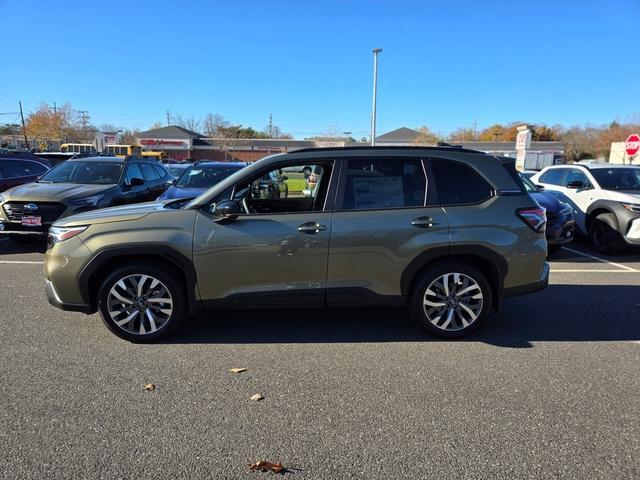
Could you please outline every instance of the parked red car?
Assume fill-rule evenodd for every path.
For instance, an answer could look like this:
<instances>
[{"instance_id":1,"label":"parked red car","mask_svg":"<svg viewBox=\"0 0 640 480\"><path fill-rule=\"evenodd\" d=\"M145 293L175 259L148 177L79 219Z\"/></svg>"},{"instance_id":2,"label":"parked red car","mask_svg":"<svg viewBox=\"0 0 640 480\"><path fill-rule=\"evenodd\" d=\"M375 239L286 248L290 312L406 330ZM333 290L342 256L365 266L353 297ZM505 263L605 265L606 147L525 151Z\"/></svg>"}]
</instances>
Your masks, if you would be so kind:
<instances>
[{"instance_id":1,"label":"parked red car","mask_svg":"<svg viewBox=\"0 0 640 480\"><path fill-rule=\"evenodd\" d=\"M0 153L0 192L4 191L15 186L33 182L38 179L41 175L47 172L51 167L48 161L41 159L30 153L26 152L13 152L9 153Z\"/></svg>"}]
</instances>

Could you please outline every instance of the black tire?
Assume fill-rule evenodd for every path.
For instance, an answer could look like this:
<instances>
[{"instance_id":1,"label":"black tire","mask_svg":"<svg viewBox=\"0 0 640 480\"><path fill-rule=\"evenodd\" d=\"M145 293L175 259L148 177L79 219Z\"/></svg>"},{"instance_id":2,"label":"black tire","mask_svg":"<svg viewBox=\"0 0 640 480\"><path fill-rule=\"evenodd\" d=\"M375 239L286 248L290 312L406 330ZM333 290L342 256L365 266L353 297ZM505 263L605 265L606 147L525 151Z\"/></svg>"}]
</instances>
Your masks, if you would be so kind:
<instances>
[{"instance_id":1,"label":"black tire","mask_svg":"<svg viewBox=\"0 0 640 480\"><path fill-rule=\"evenodd\" d=\"M171 335L181 324L185 319L187 310L186 306L187 302L184 288L176 279L175 273L169 271L151 264L139 262L120 267L109 273L99 288L97 296L99 313L106 326L116 335L126 340L136 343L147 343L156 341ZM152 333L140 334L133 333L118 326L112 317L107 306L110 291L119 280L133 275L147 275L160 281L169 292L172 302L172 310L170 315L158 329ZM147 328L149 325L148 320L145 320ZM139 322L140 317L136 317Z\"/></svg>"},{"instance_id":2,"label":"black tire","mask_svg":"<svg viewBox=\"0 0 640 480\"><path fill-rule=\"evenodd\" d=\"M558 244L553 244L555 245L548 245L548 255L554 255L558 253L562 248L562 245Z\"/></svg>"},{"instance_id":3,"label":"black tire","mask_svg":"<svg viewBox=\"0 0 640 480\"><path fill-rule=\"evenodd\" d=\"M595 251L604 254L617 254L623 252L626 247L625 243L620 233L616 216L611 213L602 213L593 219L589 227L588 235L590 244Z\"/></svg>"},{"instance_id":4,"label":"black tire","mask_svg":"<svg viewBox=\"0 0 640 480\"><path fill-rule=\"evenodd\" d=\"M451 260L438 263L421 274L414 284L410 299L410 310L413 317L418 324L433 335L445 338L460 338L475 332L487 319L492 303L492 290L484 274L476 268L463 262ZM444 274L459 273L473 280L482 294L481 305L478 306L477 318L464 327L458 313L460 309L456 308L452 322L457 322L460 328L453 330L444 329L432 323L426 311L429 307L424 306L427 290L434 281ZM464 292L464 287L459 289Z\"/></svg>"}]
</instances>

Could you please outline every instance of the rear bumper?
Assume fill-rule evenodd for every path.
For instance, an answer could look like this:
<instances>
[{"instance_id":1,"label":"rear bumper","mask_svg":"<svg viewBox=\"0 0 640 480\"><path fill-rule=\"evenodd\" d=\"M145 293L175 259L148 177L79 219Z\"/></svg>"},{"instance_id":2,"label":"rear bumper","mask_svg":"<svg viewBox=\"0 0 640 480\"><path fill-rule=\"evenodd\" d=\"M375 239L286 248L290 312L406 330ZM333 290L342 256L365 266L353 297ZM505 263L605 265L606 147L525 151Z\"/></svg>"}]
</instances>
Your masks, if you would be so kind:
<instances>
[{"instance_id":1,"label":"rear bumper","mask_svg":"<svg viewBox=\"0 0 640 480\"><path fill-rule=\"evenodd\" d=\"M548 285L550 268L549 264L545 262L542 269L541 273L537 281L533 283L516 286L517 287L506 288L503 293L503 298L508 298L516 296L523 295L539 291L545 289Z\"/></svg>"},{"instance_id":2,"label":"rear bumper","mask_svg":"<svg viewBox=\"0 0 640 480\"><path fill-rule=\"evenodd\" d=\"M94 313L94 310L90 306L82 304L72 304L63 302L60 298L53 285L51 281L45 278L45 288L48 300L51 305L65 311L72 311L86 313Z\"/></svg>"}]
</instances>

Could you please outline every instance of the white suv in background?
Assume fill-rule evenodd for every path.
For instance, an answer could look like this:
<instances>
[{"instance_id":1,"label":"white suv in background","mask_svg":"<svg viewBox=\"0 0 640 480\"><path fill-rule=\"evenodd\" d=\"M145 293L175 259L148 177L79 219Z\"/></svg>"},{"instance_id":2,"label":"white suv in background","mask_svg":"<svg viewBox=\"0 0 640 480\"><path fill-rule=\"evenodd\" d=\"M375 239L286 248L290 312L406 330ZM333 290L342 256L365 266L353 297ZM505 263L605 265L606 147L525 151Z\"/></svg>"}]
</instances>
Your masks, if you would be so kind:
<instances>
[{"instance_id":1,"label":"white suv in background","mask_svg":"<svg viewBox=\"0 0 640 480\"><path fill-rule=\"evenodd\" d=\"M598 252L611 254L623 251L627 245L640 245L640 166L625 165L593 164L587 165L573 164L547 167L531 177L531 181L551 192L555 192L566 202L573 206L577 229L589 238L591 244Z\"/></svg>"}]
</instances>

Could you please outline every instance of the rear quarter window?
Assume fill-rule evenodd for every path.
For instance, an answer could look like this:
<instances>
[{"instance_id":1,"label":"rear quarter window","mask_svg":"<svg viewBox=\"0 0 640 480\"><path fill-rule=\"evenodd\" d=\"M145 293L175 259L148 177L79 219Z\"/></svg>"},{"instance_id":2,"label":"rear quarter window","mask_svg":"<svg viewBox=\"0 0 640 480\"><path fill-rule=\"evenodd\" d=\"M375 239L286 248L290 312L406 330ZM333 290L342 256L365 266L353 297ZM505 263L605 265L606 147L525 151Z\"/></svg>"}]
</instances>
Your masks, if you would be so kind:
<instances>
[{"instance_id":1,"label":"rear quarter window","mask_svg":"<svg viewBox=\"0 0 640 480\"><path fill-rule=\"evenodd\" d=\"M431 163L439 199L441 205L453 205L476 204L481 203L490 198L493 194L493 188L483 177L470 167L463 163L451 160L437 159L431 159Z\"/></svg>"}]
</instances>

